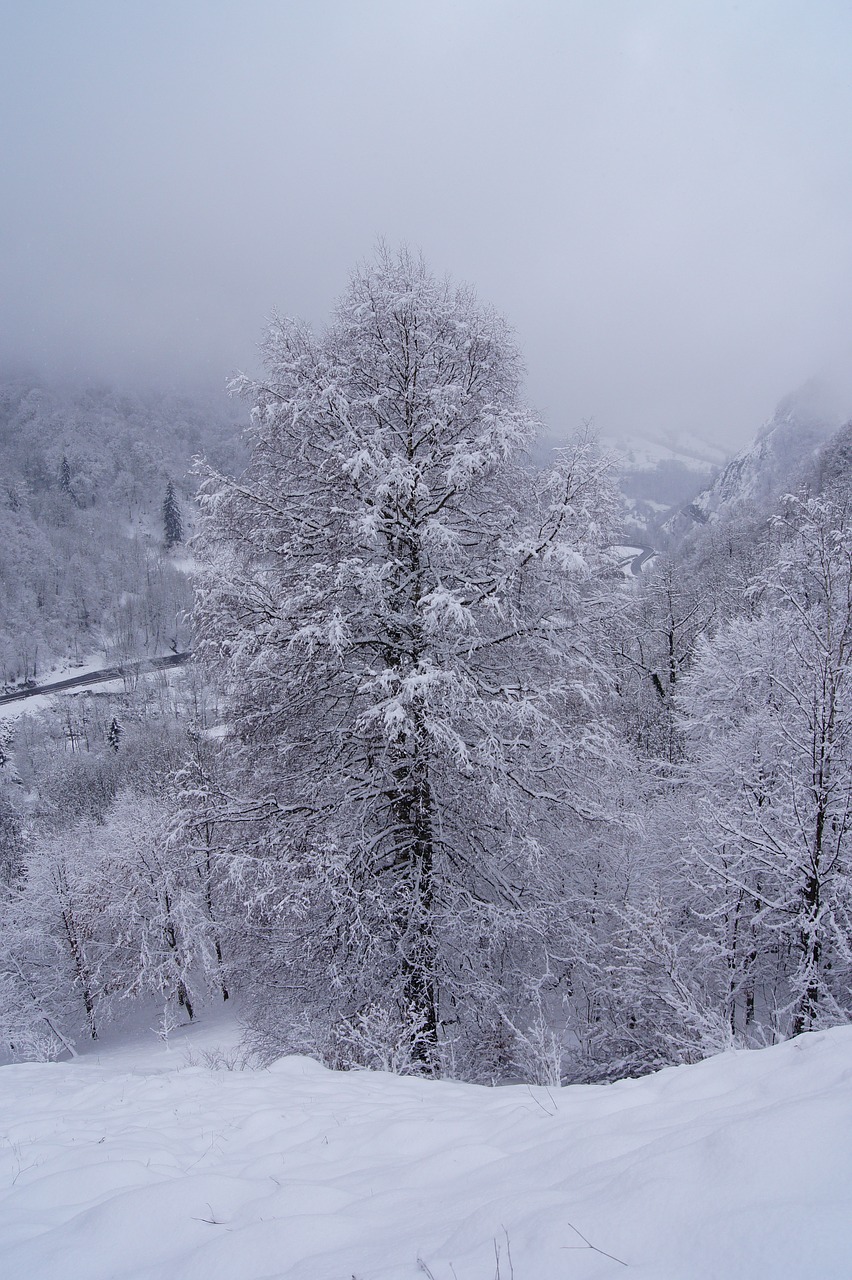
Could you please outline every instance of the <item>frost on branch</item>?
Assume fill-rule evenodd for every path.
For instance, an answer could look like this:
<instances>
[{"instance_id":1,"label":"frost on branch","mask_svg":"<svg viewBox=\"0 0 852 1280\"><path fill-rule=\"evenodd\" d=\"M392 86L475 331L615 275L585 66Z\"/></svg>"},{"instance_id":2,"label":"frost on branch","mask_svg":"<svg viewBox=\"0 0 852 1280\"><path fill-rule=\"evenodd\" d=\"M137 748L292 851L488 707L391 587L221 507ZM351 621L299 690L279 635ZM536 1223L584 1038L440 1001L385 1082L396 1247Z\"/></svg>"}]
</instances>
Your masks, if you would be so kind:
<instances>
[{"instance_id":1,"label":"frost on branch","mask_svg":"<svg viewBox=\"0 0 852 1280\"><path fill-rule=\"evenodd\" d=\"M232 824L233 857L262 951L253 969L255 1021L270 1048L288 1048L288 1028L307 1017L317 1043L345 1042L375 1061L382 1026L399 1053L399 1032L417 1069L475 1071L476 1044L505 1035L506 1019L523 1022L525 975L545 964L544 951L562 916L580 834L604 812L600 800L611 743L598 723L601 686L586 633L586 618L606 561L612 499L603 464L588 438L562 453L552 473L536 476L525 453L536 425L519 398L520 361L506 324L466 291L431 276L419 258L384 251L355 273L330 328L319 338L295 322L275 319L264 343L267 378L241 387L253 401L249 469L237 480L211 474L205 485L197 620L203 653L228 692L243 818Z\"/></svg>"}]
</instances>

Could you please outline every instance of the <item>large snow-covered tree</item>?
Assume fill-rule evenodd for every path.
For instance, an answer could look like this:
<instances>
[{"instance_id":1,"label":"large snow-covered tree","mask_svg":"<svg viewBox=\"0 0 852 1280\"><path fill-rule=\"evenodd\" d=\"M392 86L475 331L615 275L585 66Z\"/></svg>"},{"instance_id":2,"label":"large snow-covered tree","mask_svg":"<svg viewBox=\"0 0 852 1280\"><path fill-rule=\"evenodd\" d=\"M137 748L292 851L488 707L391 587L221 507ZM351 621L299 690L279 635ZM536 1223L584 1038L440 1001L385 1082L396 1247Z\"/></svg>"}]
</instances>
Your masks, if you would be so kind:
<instances>
[{"instance_id":1,"label":"large snow-covered tree","mask_svg":"<svg viewBox=\"0 0 852 1280\"><path fill-rule=\"evenodd\" d=\"M579 439L544 473L533 471L525 454L536 424L519 397L520 359L507 324L467 291L433 277L418 257L384 250L354 275L329 329L319 337L297 322L275 319L264 341L266 381L241 383L253 403L248 469L238 480L211 473L202 487L201 573L196 612L202 651L229 693L231 731L229 753L237 775L230 811L233 874L241 878L268 953L251 968L281 1047L300 1009L334 1041L366 1046L393 1042L414 1068L434 1070L440 1059L463 1071L484 1040L499 1041L524 1004L525 982L548 971L548 946L565 900L584 830L599 817L607 740L597 708L600 680L587 638L588 614L600 586L613 502L605 463L588 439Z\"/></svg>"}]
</instances>

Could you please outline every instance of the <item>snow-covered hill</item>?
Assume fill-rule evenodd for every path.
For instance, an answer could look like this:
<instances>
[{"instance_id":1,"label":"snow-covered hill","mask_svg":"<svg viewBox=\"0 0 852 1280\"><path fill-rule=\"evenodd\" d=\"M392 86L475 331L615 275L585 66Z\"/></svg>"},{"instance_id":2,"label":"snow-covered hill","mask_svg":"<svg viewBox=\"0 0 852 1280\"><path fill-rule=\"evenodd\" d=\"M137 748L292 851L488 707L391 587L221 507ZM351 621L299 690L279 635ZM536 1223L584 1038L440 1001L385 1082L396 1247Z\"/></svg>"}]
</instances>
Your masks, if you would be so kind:
<instances>
[{"instance_id":1,"label":"snow-covered hill","mask_svg":"<svg viewBox=\"0 0 852 1280\"><path fill-rule=\"evenodd\" d=\"M642 469L651 470L664 463L676 463L700 475L724 465L730 456L730 451L723 446L686 432L670 432L657 435L603 434L601 438L603 445L614 453L626 469L635 470Z\"/></svg>"},{"instance_id":2,"label":"snow-covered hill","mask_svg":"<svg viewBox=\"0 0 852 1280\"><path fill-rule=\"evenodd\" d=\"M852 1027L813 1034L761 1051L733 1053L635 1081L603 1086L485 1088L364 1073L333 1073L304 1058L286 1058L267 1070L228 1070L234 1054L221 1027L197 1025L172 1036L168 1051L154 1041L61 1064L17 1065L0 1069L0 1274L12 1280L261 1280L417 1280L603 1280L626 1275L661 1280L848 1280L852 1252Z\"/></svg>"},{"instance_id":3,"label":"snow-covered hill","mask_svg":"<svg viewBox=\"0 0 852 1280\"><path fill-rule=\"evenodd\" d=\"M677 534L695 523L706 523L722 511L731 511L747 502L756 508L773 503L785 489L794 488L804 479L818 452L847 418L849 406L838 402L837 395L814 380L781 401L772 418L764 424L753 442L734 457L720 472L711 484L663 525L664 532Z\"/></svg>"},{"instance_id":4,"label":"snow-covered hill","mask_svg":"<svg viewBox=\"0 0 852 1280\"><path fill-rule=\"evenodd\" d=\"M654 543L657 527L674 510L678 510L700 490L711 483L720 466L724 465L730 455L722 447L683 432L651 438L637 435L601 436L601 443L612 457L616 479L624 499L624 529L630 536L646 543Z\"/></svg>"}]
</instances>

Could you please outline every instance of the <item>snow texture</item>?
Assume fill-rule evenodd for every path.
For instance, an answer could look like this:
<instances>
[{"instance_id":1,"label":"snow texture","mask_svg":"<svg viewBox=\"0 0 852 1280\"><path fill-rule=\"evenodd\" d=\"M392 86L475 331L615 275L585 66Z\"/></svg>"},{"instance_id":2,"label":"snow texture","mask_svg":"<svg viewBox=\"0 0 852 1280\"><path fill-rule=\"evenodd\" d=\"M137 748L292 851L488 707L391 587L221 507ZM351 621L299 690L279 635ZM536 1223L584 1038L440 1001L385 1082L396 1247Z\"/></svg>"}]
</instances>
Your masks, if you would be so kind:
<instances>
[{"instance_id":1,"label":"snow texture","mask_svg":"<svg viewBox=\"0 0 852 1280\"><path fill-rule=\"evenodd\" d=\"M334 1073L305 1058L287 1057L266 1070L226 1070L234 1061L226 1030L213 1024L182 1029L166 1045L136 1044L65 1063L17 1065L0 1069L0 1273L9 1278L77 1280L273 1280L495 1280L607 1280L625 1275L657 1280L848 1279L852 1255L852 1027L816 1032L765 1050L734 1053L608 1086L489 1088L364 1072Z\"/></svg>"}]
</instances>

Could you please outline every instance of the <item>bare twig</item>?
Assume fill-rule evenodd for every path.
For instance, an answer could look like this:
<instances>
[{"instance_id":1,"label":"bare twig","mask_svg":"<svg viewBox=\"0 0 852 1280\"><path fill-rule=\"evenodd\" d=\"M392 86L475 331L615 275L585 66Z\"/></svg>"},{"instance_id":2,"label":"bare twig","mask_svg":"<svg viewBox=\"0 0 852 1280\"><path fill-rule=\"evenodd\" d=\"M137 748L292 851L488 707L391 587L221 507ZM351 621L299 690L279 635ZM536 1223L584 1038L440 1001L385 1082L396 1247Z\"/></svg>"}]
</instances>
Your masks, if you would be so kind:
<instances>
[{"instance_id":1,"label":"bare twig","mask_svg":"<svg viewBox=\"0 0 852 1280\"><path fill-rule=\"evenodd\" d=\"M212 1225L225 1225L224 1220L217 1219L211 1205L207 1202L211 1215L209 1218L192 1216L192 1220L202 1222L208 1223Z\"/></svg>"},{"instance_id":2,"label":"bare twig","mask_svg":"<svg viewBox=\"0 0 852 1280\"><path fill-rule=\"evenodd\" d=\"M533 1093L531 1087L527 1084L527 1090L531 1099L547 1116L551 1117L555 1112L549 1111L540 1100ZM553 1101L552 1096L550 1101Z\"/></svg>"},{"instance_id":3,"label":"bare twig","mask_svg":"<svg viewBox=\"0 0 852 1280\"><path fill-rule=\"evenodd\" d=\"M506 1244L506 1254L509 1267L509 1275L508 1280L514 1280L514 1271L513 1262L511 1254L510 1239L507 1229L503 1226L502 1228ZM499 1266L499 1254L498 1256L498 1274L495 1280L501 1280Z\"/></svg>"},{"instance_id":4,"label":"bare twig","mask_svg":"<svg viewBox=\"0 0 852 1280\"><path fill-rule=\"evenodd\" d=\"M594 1245L571 1223L567 1221L567 1225L584 1241L584 1245L578 1246L562 1246L561 1248L565 1250L579 1250L585 1248L596 1252L626 1267L629 1265L621 1259L601 1249Z\"/></svg>"}]
</instances>

